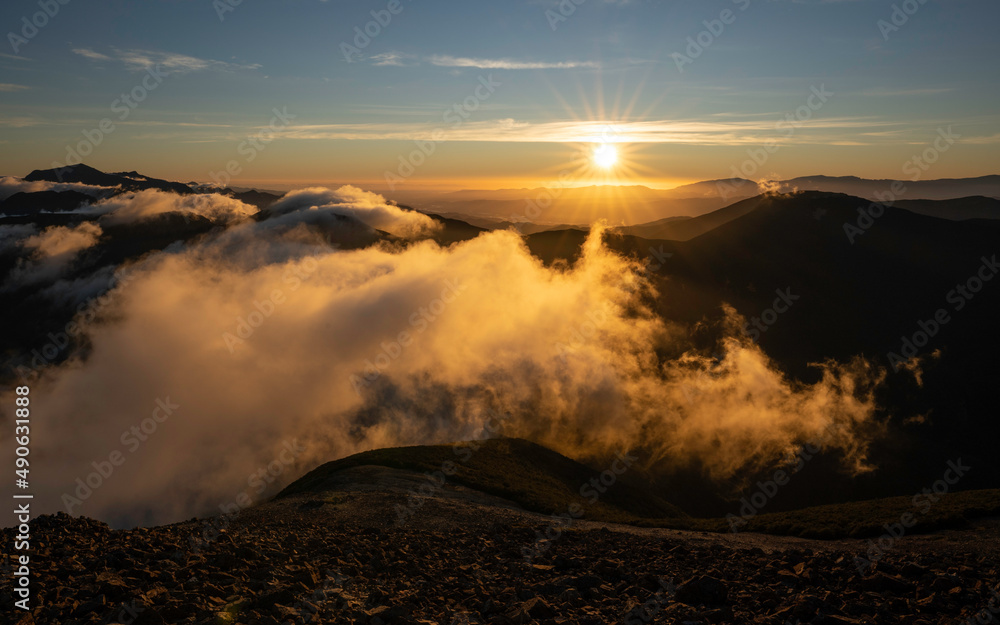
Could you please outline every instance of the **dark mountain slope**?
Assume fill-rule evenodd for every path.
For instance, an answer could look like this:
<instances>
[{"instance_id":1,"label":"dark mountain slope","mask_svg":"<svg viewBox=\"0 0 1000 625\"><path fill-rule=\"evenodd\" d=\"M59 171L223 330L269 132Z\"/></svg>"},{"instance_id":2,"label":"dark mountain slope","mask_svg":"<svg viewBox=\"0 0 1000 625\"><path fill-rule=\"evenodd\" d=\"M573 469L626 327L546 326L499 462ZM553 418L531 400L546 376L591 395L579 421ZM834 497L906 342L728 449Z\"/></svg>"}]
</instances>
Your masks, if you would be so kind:
<instances>
[{"instance_id":1,"label":"dark mountain slope","mask_svg":"<svg viewBox=\"0 0 1000 625\"><path fill-rule=\"evenodd\" d=\"M40 211L55 212L73 211L81 205L91 203L94 198L89 195L75 191L42 191L33 193L19 192L12 195L0 203L0 215L7 216L37 216Z\"/></svg>"},{"instance_id":2,"label":"dark mountain slope","mask_svg":"<svg viewBox=\"0 0 1000 625\"><path fill-rule=\"evenodd\" d=\"M113 174L105 173L84 164L79 164L58 169L34 170L23 179L29 181L74 182L91 185L112 187L119 186L124 190L131 191L137 191L147 189L156 189L183 194L194 193L191 188L181 183L152 178L131 172L124 174Z\"/></svg>"},{"instance_id":3,"label":"dark mountain slope","mask_svg":"<svg viewBox=\"0 0 1000 625\"><path fill-rule=\"evenodd\" d=\"M919 199L942 200L966 197L970 195L980 195L990 197L1000 197L1000 175L990 175L972 178L905 181L864 179L853 176L828 176L817 175L796 178L779 182L781 190L820 191L842 193L873 199L876 193L883 195L891 190L894 183L903 185L905 192L900 197L911 199Z\"/></svg>"},{"instance_id":4,"label":"dark mountain slope","mask_svg":"<svg viewBox=\"0 0 1000 625\"><path fill-rule=\"evenodd\" d=\"M615 229L622 233L649 239L656 239L680 241L686 241L710 231L721 225L755 210L764 195L746 199L704 215L688 219L670 218L649 223Z\"/></svg>"},{"instance_id":5,"label":"dark mountain slope","mask_svg":"<svg viewBox=\"0 0 1000 625\"><path fill-rule=\"evenodd\" d=\"M628 237L608 237L609 245L639 258L672 254L654 275L662 294L657 304L663 317L684 322L720 321L722 302L730 303L751 322L773 307L779 290L796 297L788 311L775 316L760 330L751 325L746 331L790 376L811 382L819 373L808 364L831 358L844 363L859 354L890 371L879 402L894 418L890 431L874 453L881 470L857 481L837 474L834 464L816 460L769 505L820 503L915 492L939 479L949 459L960 458L976 467L963 481L962 488L994 486L1000 479L1000 468L993 447L1000 433L995 407L1000 400L1000 365L993 354L1000 345L996 311L1000 309L1000 279L985 283L970 301L953 290L975 276L999 251L1000 222L951 222L886 207L879 217L860 221L869 228L849 239L844 224L858 227L860 209L868 209L870 202L845 195L809 192L762 197L754 210L687 242L651 241ZM918 352L924 356L940 349L940 358L926 360L922 390L908 373L891 371L888 352L902 354L905 336L911 338L942 308L950 318ZM571 231L542 233L527 238L531 251L550 262L558 258L574 258L585 235ZM703 331L694 337L709 351L715 334ZM693 499L698 499L697 476L683 476ZM683 496L672 499L684 507L688 502Z\"/></svg>"},{"instance_id":6,"label":"dark mountain slope","mask_svg":"<svg viewBox=\"0 0 1000 625\"><path fill-rule=\"evenodd\" d=\"M949 200L901 200L895 203L895 206L920 214L946 219L957 220L980 219L1000 219L1000 199L980 196L967 197Z\"/></svg>"},{"instance_id":7,"label":"dark mountain slope","mask_svg":"<svg viewBox=\"0 0 1000 625\"><path fill-rule=\"evenodd\" d=\"M586 501L593 494L599 495L587 517L604 519L637 517L656 518L685 516L679 509L653 495L648 484L634 473L621 473L614 487L601 494L591 486L586 490L591 480L599 477L603 469L593 469L544 447L525 440L505 438L453 445L417 446L368 451L322 465L288 486L276 497L281 498L303 493L320 493L337 473L353 467L375 465L440 475L436 477L515 502L525 509L546 514L565 512L571 504ZM451 475L444 474L441 467L447 467Z\"/></svg>"}]
</instances>

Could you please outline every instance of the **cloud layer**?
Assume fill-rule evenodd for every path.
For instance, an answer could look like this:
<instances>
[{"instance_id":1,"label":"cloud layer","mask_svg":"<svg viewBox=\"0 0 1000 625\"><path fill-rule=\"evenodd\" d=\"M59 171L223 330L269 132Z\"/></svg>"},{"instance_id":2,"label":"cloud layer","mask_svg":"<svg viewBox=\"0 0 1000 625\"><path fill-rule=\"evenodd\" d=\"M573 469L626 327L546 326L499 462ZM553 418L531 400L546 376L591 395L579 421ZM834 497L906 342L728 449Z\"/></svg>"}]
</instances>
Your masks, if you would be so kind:
<instances>
[{"instance_id":1,"label":"cloud layer","mask_svg":"<svg viewBox=\"0 0 1000 625\"><path fill-rule=\"evenodd\" d=\"M96 197L101 197L111 192L111 188L71 182L63 183L57 183L46 181L28 181L12 176L0 177L0 201L4 200L18 192L31 193L45 191L75 191Z\"/></svg>"},{"instance_id":2,"label":"cloud layer","mask_svg":"<svg viewBox=\"0 0 1000 625\"><path fill-rule=\"evenodd\" d=\"M242 70L255 70L261 68L260 64L240 64L208 59L199 58L177 53L139 49L120 49L112 47L107 54L86 48L73 48L72 52L89 60L97 62L118 62L124 65L128 70L137 71L155 68L163 74L196 72L201 71L219 71L228 72Z\"/></svg>"},{"instance_id":3,"label":"cloud layer","mask_svg":"<svg viewBox=\"0 0 1000 625\"><path fill-rule=\"evenodd\" d=\"M286 224L310 217L310 213L302 211L313 211L314 215L336 215L356 220L374 229L381 230L403 238L413 238L431 234L440 228L439 224L424 214L409 210L405 210L389 203L380 195L348 185L334 191L320 186L290 192L267 210L271 214L279 217L274 222Z\"/></svg>"},{"instance_id":4,"label":"cloud layer","mask_svg":"<svg viewBox=\"0 0 1000 625\"><path fill-rule=\"evenodd\" d=\"M11 273L4 287L18 286L54 280L70 268L81 253L97 244L103 232L99 225L87 221L76 226L52 226L37 234L32 234L18 241L26 256L20 258L18 264Z\"/></svg>"},{"instance_id":5,"label":"cloud layer","mask_svg":"<svg viewBox=\"0 0 1000 625\"><path fill-rule=\"evenodd\" d=\"M176 212L204 217L216 222L225 222L236 221L250 216L257 212L257 208L230 197L217 194L202 194L182 195L151 189L127 193L93 203L80 211L85 214L102 215L101 221L107 225L115 225L133 223L158 215L171 212Z\"/></svg>"},{"instance_id":6,"label":"cloud layer","mask_svg":"<svg viewBox=\"0 0 1000 625\"><path fill-rule=\"evenodd\" d=\"M190 248L153 255L131 269L128 281L116 287L102 316L85 322L91 346L87 359L73 359L32 385L32 407L46 418L36 424L33 455L47 471L34 482L40 512L61 509L86 477L115 453L125 460L71 511L123 525L169 521L217 511L247 489L250 475L278 459L286 441L296 439L306 448L282 479L294 478L321 462L373 447L442 442L487 436L499 413L502 434L529 438L577 458L642 447L645 457L674 466L697 462L718 479L778 463L838 424L827 445L842 452L849 467L863 471L868 440L878 431L870 389L879 377L862 363L824 366L822 381L808 386L788 381L756 346L739 337L735 318L719 358L708 358L689 349L686 329L655 316L648 305L658 294L635 264L606 248L601 227L594 228L576 265L547 267L529 253L521 238L512 232L492 232L446 248L425 239L404 245L384 243L347 251L332 249L309 216L330 215L326 228L354 228L359 223L402 236L427 232L426 217L388 205L378 196L348 186L339 190L309 189L289 194L266 221L244 221ZM143 213L145 198L136 193L120 211Z\"/></svg>"}]
</instances>

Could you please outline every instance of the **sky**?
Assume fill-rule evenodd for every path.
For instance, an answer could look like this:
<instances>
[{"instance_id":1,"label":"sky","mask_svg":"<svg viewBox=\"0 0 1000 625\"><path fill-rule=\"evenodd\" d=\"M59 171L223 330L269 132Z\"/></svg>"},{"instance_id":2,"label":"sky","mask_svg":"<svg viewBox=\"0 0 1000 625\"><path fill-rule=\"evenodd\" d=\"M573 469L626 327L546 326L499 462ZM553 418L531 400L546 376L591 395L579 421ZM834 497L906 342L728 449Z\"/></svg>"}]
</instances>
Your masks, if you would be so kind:
<instances>
[{"instance_id":1,"label":"sky","mask_svg":"<svg viewBox=\"0 0 1000 625\"><path fill-rule=\"evenodd\" d=\"M719 178L783 179L814 174L909 179L914 157L934 160L918 168L925 179L997 174L1000 151L1000 82L998 76L1000 6L992 0L544 0L494 2L417 0L327 1L162 0L158 1L9 0L0 7L0 25L6 35L0 47L0 175L17 175L79 161L106 171L134 170L160 178L280 189L312 184L356 184L375 190L541 186L564 178L576 183L644 184L660 188ZM592 155L611 144L618 162L600 168ZM933 147L943 134L956 138L944 150Z\"/></svg>"}]
</instances>

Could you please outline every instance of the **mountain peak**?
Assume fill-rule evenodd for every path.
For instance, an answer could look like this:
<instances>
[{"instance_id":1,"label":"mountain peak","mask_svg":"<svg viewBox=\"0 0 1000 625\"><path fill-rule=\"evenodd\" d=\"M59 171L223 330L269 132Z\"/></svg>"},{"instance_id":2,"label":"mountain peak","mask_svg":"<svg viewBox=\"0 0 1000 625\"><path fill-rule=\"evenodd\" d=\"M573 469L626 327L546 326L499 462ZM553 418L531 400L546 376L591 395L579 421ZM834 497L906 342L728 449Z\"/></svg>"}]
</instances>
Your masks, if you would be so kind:
<instances>
[{"instance_id":1,"label":"mountain peak","mask_svg":"<svg viewBox=\"0 0 1000 625\"><path fill-rule=\"evenodd\" d=\"M63 167L44 170L34 170L23 178L28 181L45 181L59 183L78 183L96 186L109 187L119 187L128 191L136 191L148 189L155 189L183 194L188 194L193 192L191 188L181 183L158 179L139 174L135 171L116 173L106 173L90 166L82 163Z\"/></svg>"}]
</instances>

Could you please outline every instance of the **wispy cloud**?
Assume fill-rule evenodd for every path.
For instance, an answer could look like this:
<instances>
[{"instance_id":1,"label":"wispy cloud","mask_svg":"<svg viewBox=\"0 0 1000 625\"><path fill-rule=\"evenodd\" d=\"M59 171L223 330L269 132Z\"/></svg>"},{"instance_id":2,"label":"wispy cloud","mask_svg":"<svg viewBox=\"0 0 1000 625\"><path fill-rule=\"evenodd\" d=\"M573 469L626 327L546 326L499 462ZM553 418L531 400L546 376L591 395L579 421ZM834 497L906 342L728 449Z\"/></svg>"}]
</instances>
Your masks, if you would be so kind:
<instances>
[{"instance_id":1,"label":"wispy cloud","mask_svg":"<svg viewBox=\"0 0 1000 625\"><path fill-rule=\"evenodd\" d=\"M262 67L258 64L244 64L232 63L210 59L203 59L187 55L175 53L137 49L130 49L124 50L113 48L111 55L84 48L75 48L73 52L91 60L105 62L120 62L130 69L135 70L144 70L158 66L166 72L181 73L204 71L225 71L254 70Z\"/></svg>"},{"instance_id":2,"label":"wispy cloud","mask_svg":"<svg viewBox=\"0 0 1000 625\"><path fill-rule=\"evenodd\" d=\"M72 52L79 55L94 61L114 61L111 57L86 48L73 48Z\"/></svg>"},{"instance_id":3,"label":"wispy cloud","mask_svg":"<svg viewBox=\"0 0 1000 625\"><path fill-rule=\"evenodd\" d=\"M410 54L393 51L368 56L368 62L375 66L387 66L402 67L419 65L425 63L438 67L513 70L553 69L573 69L578 68L591 69L600 68L601 64L591 61L552 61L518 60L506 58L500 58L492 59L488 58L458 57L450 55L432 55L424 57L414 54Z\"/></svg>"},{"instance_id":4,"label":"wispy cloud","mask_svg":"<svg viewBox=\"0 0 1000 625\"><path fill-rule=\"evenodd\" d=\"M995 144L1000 144L1000 133L987 136L975 136L963 137L960 143L969 144L990 145Z\"/></svg>"},{"instance_id":5,"label":"wispy cloud","mask_svg":"<svg viewBox=\"0 0 1000 625\"><path fill-rule=\"evenodd\" d=\"M509 59L492 59L449 56L451 55L435 55L428 58L429 62L435 66L446 67L519 70L530 69L562 69L585 68L599 68L600 64L590 61L562 61L556 62L534 61L520 61Z\"/></svg>"},{"instance_id":6,"label":"wispy cloud","mask_svg":"<svg viewBox=\"0 0 1000 625\"><path fill-rule=\"evenodd\" d=\"M808 131L802 129L790 137L776 128L774 120L758 119L735 121L710 121L687 119L613 122L605 121L586 121L528 122L511 118L465 123L459 126L443 128L424 123L374 123L299 125L282 132L283 137L295 139L384 140L431 140L435 137L447 141L517 142L586 143L604 141L612 127L614 140L625 143L656 143L706 145L754 145L770 140L786 143L811 144L829 144L836 141L852 141L859 145L903 142L902 138L872 136L880 129L898 129L903 136L908 130L900 123L865 117L844 117L811 122Z\"/></svg>"},{"instance_id":7,"label":"wispy cloud","mask_svg":"<svg viewBox=\"0 0 1000 625\"><path fill-rule=\"evenodd\" d=\"M902 89L890 89L880 88L866 90L861 92L862 95L877 97L899 97L942 94L953 92L953 88L924 88Z\"/></svg>"},{"instance_id":8,"label":"wispy cloud","mask_svg":"<svg viewBox=\"0 0 1000 625\"><path fill-rule=\"evenodd\" d=\"M26 86L16 84L4 83L0 83L0 92L13 92L27 90L31 88Z\"/></svg>"},{"instance_id":9,"label":"wispy cloud","mask_svg":"<svg viewBox=\"0 0 1000 625\"><path fill-rule=\"evenodd\" d=\"M408 61L413 61L411 56L393 52L388 52L375 55L370 58L374 65L379 66L404 66L410 64Z\"/></svg>"},{"instance_id":10,"label":"wispy cloud","mask_svg":"<svg viewBox=\"0 0 1000 625\"><path fill-rule=\"evenodd\" d=\"M6 127L21 128L44 125L48 125L45 121L34 117L24 116L10 116L6 117L0 117L0 124Z\"/></svg>"}]
</instances>

